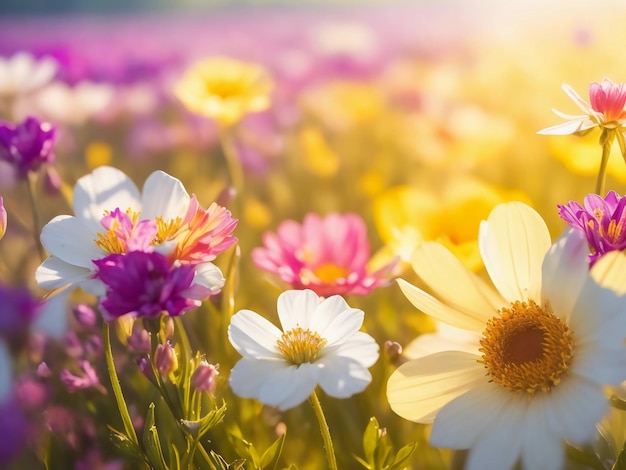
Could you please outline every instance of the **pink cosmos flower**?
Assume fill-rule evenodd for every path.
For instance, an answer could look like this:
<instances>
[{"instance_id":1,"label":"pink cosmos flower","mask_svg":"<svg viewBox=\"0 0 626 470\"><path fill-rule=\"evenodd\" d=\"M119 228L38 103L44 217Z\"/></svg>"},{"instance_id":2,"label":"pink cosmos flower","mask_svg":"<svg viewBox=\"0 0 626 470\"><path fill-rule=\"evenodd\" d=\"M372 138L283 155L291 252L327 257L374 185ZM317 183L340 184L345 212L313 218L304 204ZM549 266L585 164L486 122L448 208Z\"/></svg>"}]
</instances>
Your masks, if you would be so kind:
<instances>
[{"instance_id":1,"label":"pink cosmos flower","mask_svg":"<svg viewBox=\"0 0 626 470\"><path fill-rule=\"evenodd\" d=\"M626 113L624 109L626 102L626 83L613 83L610 79L606 78L600 83L591 83L589 90L590 103L586 102L571 86L563 83L562 87L565 92L584 113L580 115L569 115L553 109L555 114L566 120L566 122L540 130L537 134L554 135L564 135L582 133L596 127L611 129L622 127L626 124Z\"/></svg>"},{"instance_id":2,"label":"pink cosmos flower","mask_svg":"<svg viewBox=\"0 0 626 470\"><path fill-rule=\"evenodd\" d=\"M256 266L263 270L276 275L285 283L296 289L310 289L322 296L356 294L361 295L369 293L374 289L388 284L391 271L395 262L373 272L369 271L367 265L370 258L370 249L365 224L361 217L355 214L344 214L330 213L325 218L313 213L308 213L301 224L292 220L285 221L279 225L276 233L266 232L263 237L264 247L255 248L252 252L252 259Z\"/></svg>"},{"instance_id":3,"label":"pink cosmos flower","mask_svg":"<svg viewBox=\"0 0 626 470\"><path fill-rule=\"evenodd\" d=\"M165 256L157 252L133 251L125 254L112 254L100 260L94 260L97 270L96 277L106 285L106 294L100 301L104 319L108 321L130 313L138 317L158 318L163 311L172 316L177 316L188 310L199 306L202 300L217 292L196 282L195 271L196 267L190 265L176 266L171 264Z\"/></svg>"},{"instance_id":4,"label":"pink cosmos flower","mask_svg":"<svg viewBox=\"0 0 626 470\"><path fill-rule=\"evenodd\" d=\"M575 201L571 201L566 205L558 205L560 217L566 221L571 227L584 233L587 239L590 251L590 265L594 264L601 256L610 251L626 249L626 197L619 196L615 191L609 191L605 198L595 194L588 194L584 199L582 206Z\"/></svg>"}]
</instances>

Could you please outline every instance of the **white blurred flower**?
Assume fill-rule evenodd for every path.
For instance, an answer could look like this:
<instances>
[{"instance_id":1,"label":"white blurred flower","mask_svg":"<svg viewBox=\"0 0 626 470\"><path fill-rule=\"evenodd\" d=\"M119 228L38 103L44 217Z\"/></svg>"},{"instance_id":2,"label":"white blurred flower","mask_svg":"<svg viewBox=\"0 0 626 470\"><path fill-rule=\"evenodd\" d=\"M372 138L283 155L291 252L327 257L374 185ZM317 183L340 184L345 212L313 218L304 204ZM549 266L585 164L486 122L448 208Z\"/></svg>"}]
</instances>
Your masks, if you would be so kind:
<instances>
[{"instance_id":1,"label":"white blurred flower","mask_svg":"<svg viewBox=\"0 0 626 470\"><path fill-rule=\"evenodd\" d=\"M372 337L360 331L364 316L361 310L351 308L341 296L336 295L323 299L310 290L291 290L282 293L278 298L277 311L284 332L259 315L249 310L241 310L233 316L228 330L229 340L243 357L232 369L229 382L235 394L245 398L255 398L264 404L284 410L297 406L308 398L319 384L328 395L339 398L346 398L364 390L373 378L368 370L379 357L377 344Z\"/></svg>"},{"instance_id":2,"label":"white blurred flower","mask_svg":"<svg viewBox=\"0 0 626 470\"><path fill-rule=\"evenodd\" d=\"M7 59L0 56L0 98L15 97L33 92L51 81L58 69L58 64L54 59L46 57L38 59L26 52L20 52Z\"/></svg>"}]
</instances>

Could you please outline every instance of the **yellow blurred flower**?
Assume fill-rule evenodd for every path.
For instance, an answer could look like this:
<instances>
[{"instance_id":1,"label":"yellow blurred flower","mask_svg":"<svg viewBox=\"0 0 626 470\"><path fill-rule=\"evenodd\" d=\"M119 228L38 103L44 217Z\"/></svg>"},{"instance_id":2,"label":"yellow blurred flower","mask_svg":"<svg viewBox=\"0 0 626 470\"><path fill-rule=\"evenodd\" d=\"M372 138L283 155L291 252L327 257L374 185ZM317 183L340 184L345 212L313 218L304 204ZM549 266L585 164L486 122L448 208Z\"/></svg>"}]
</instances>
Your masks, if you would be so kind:
<instances>
[{"instance_id":1,"label":"yellow blurred flower","mask_svg":"<svg viewBox=\"0 0 626 470\"><path fill-rule=\"evenodd\" d=\"M438 192L405 185L395 187L380 195L374 202L373 210L376 227L385 245L376 255L375 261L382 263L392 257L399 256L403 262L408 264L416 247L426 240L433 240L443 244L458 257L467 268L476 271L482 267L477 238L479 224L497 204L507 201L518 200L527 201L528 197L520 192L506 191L479 180L466 176L455 176L448 180Z\"/></svg>"},{"instance_id":2,"label":"yellow blurred flower","mask_svg":"<svg viewBox=\"0 0 626 470\"><path fill-rule=\"evenodd\" d=\"M198 61L189 68L175 87L174 91L176 95L190 111L214 119L225 125L233 124L249 113L261 111L268 108L270 104L269 95L273 87L273 82L267 71L259 65L249 63L226 57L211 57Z\"/></svg>"}]
</instances>

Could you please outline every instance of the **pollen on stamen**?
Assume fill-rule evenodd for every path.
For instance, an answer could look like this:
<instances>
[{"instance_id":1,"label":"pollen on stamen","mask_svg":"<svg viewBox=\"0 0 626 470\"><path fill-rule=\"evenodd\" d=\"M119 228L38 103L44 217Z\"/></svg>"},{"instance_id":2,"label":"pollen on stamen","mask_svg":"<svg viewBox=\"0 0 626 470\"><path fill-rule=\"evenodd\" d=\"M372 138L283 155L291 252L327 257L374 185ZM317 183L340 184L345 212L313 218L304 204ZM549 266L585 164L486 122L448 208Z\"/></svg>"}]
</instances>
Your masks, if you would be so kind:
<instances>
[{"instance_id":1,"label":"pollen on stamen","mask_svg":"<svg viewBox=\"0 0 626 470\"><path fill-rule=\"evenodd\" d=\"M157 224L157 235L153 244L158 245L168 240L172 239L182 226L182 220L179 216L173 219L168 219L166 220L162 217L157 217L155 220Z\"/></svg>"},{"instance_id":2,"label":"pollen on stamen","mask_svg":"<svg viewBox=\"0 0 626 470\"><path fill-rule=\"evenodd\" d=\"M276 346L278 350L285 358L290 363L298 366L305 363L311 363L315 361L321 349L326 345L327 341L316 332L311 332L310 330L297 327L282 334L281 339L277 341Z\"/></svg>"},{"instance_id":3,"label":"pollen on stamen","mask_svg":"<svg viewBox=\"0 0 626 470\"><path fill-rule=\"evenodd\" d=\"M524 392L532 395L539 391L548 392L559 383L567 372L572 360L575 343L573 334L565 322L546 307L542 307L530 299L528 302L514 301L509 308L503 308L499 315L489 320L480 342L481 346L480 350L483 354L481 362L485 366L489 379L515 392Z\"/></svg>"}]
</instances>

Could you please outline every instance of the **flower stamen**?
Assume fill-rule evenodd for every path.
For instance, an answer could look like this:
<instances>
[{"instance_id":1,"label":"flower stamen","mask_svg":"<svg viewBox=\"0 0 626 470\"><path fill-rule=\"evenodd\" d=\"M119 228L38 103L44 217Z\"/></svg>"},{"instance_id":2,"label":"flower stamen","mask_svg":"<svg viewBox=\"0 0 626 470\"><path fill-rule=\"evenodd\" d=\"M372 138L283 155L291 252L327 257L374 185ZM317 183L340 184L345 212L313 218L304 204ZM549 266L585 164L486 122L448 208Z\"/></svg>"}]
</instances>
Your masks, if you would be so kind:
<instances>
[{"instance_id":1,"label":"flower stamen","mask_svg":"<svg viewBox=\"0 0 626 470\"><path fill-rule=\"evenodd\" d=\"M313 332L307 329L305 330L300 327L297 327L282 334L281 339L277 341L276 346L279 351L289 363L298 366L305 363L311 363L315 361L319 352L326 344L327 340L321 337L317 332Z\"/></svg>"},{"instance_id":2,"label":"flower stamen","mask_svg":"<svg viewBox=\"0 0 626 470\"><path fill-rule=\"evenodd\" d=\"M491 380L515 392L525 392L532 395L538 391L548 392L561 381L562 376L568 371L573 355L574 337L566 323L547 308L539 306L536 302L530 300L526 302L514 301L509 308L503 308L499 315L489 320L480 342L483 355L481 361L484 365Z\"/></svg>"}]
</instances>

